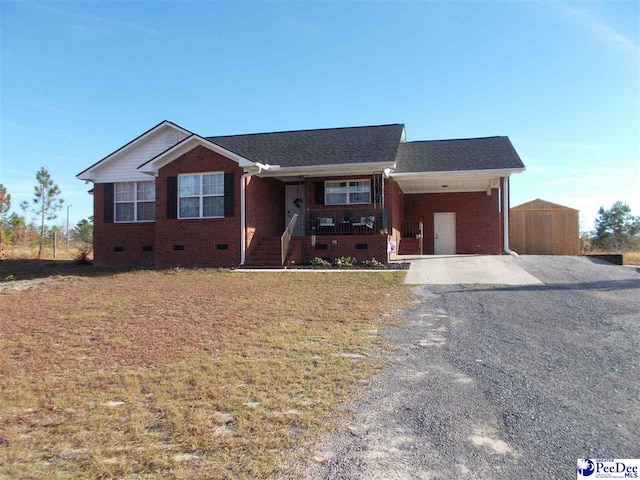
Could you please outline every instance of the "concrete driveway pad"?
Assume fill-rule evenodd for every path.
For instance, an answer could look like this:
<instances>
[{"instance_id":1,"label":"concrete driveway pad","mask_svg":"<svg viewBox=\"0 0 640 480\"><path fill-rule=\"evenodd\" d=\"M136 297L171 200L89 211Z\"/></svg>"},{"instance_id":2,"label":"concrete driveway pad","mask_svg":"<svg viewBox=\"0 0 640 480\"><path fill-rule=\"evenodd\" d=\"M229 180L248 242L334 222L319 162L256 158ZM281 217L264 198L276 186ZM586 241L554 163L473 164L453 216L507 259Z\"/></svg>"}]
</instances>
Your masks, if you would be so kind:
<instances>
[{"instance_id":1,"label":"concrete driveway pad","mask_svg":"<svg viewBox=\"0 0 640 480\"><path fill-rule=\"evenodd\" d=\"M479 255L453 255L449 256L405 256L399 258L412 264L404 283L418 285L486 284L513 285L531 285L542 284L538 279L513 262L513 256Z\"/></svg>"}]
</instances>

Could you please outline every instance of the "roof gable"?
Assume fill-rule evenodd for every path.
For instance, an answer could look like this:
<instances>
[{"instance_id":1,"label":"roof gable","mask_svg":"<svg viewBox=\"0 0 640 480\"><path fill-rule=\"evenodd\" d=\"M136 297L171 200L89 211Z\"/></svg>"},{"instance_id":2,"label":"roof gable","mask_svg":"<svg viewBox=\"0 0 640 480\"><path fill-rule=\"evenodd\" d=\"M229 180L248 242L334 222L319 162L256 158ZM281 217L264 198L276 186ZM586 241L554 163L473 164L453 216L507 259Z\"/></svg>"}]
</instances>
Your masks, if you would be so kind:
<instances>
[{"instance_id":1,"label":"roof gable","mask_svg":"<svg viewBox=\"0 0 640 480\"><path fill-rule=\"evenodd\" d=\"M565 210L570 210L579 211L576 209L555 203L540 199L534 199L534 200L521 204L517 206L511 207L512 210L540 209L558 210L559 209Z\"/></svg>"},{"instance_id":2,"label":"roof gable","mask_svg":"<svg viewBox=\"0 0 640 480\"><path fill-rule=\"evenodd\" d=\"M141 179L149 179L136 169L138 165L191 135L192 133L173 123L165 120L161 122L76 175L78 179L97 182L130 181Z\"/></svg>"}]
</instances>

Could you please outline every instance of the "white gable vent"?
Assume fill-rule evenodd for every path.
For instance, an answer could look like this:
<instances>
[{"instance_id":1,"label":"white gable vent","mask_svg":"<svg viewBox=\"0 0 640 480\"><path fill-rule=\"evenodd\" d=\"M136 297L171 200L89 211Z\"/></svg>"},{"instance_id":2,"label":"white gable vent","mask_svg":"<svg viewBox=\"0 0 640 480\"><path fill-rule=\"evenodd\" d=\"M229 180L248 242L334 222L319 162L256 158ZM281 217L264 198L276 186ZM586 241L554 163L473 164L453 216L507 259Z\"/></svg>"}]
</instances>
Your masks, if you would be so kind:
<instances>
[{"instance_id":1,"label":"white gable vent","mask_svg":"<svg viewBox=\"0 0 640 480\"><path fill-rule=\"evenodd\" d=\"M165 137L165 141L167 145L174 145L179 142L179 137L177 133L173 132L169 132L171 133L167 133Z\"/></svg>"}]
</instances>

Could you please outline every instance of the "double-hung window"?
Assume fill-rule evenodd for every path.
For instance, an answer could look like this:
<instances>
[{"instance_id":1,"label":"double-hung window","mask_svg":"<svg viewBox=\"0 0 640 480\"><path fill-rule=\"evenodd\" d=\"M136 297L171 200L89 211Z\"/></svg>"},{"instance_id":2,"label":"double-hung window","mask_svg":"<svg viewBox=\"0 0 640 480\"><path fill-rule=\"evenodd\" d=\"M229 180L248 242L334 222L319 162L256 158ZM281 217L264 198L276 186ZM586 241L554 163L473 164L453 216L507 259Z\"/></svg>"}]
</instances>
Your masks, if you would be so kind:
<instances>
[{"instance_id":1,"label":"double-hung window","mask_svg":"<svg viewBox=\"0 0 640 480\"><path fill-rule=\"evenodd\" d=\"M224 172L216 173L190 174L179 175L178 180L178 218L186 219L197 218L217 218L224 217Z\"/></svg>"},{"instance_id":2,"label":"double-hung window","mask_svg":"<svg viewBox=\"0 0 640 480\"><path fill-rule=\"evenodd\" d=\"M114 193L115 207L115 222L149 222L155 220L155 181L144 181L142 182L121 182L115 183Z\"/></svg>"},{"instance_id":3,"label":"double-hung window","mask_svg":"<svg viewBox=\"0 0 640 480\"><path fill-rule=\"evenodd\" d=\"M371 203L371 182L368 178L361 180L325 181L325 205L354 204L364 204Z\"/></svg>"}]
</instances>

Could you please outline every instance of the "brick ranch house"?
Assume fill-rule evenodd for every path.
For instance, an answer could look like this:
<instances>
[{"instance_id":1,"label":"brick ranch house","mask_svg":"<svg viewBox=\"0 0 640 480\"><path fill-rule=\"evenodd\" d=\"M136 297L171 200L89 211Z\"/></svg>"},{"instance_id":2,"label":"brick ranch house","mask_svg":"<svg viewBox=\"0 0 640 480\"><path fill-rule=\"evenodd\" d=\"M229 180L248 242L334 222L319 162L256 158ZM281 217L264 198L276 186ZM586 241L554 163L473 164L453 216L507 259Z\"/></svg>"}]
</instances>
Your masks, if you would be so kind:
<instances>
[{"instance_id":1,"label":"brick ranch house","mask_svg":"<svg viewBox=\"0 0 640 480\"><path fill-rule=\"evenodd\" d=\"M270 266L307 262L314 257L331 258L343 256L386 261L396 254L500 254L508 250L509 175L524 171L524 166L508 137L499 137L407 142L403 124L204 137L165 120L77 175L78 179L94 183L94 257L97 265Z\"/></svg>"}]
</instances>

